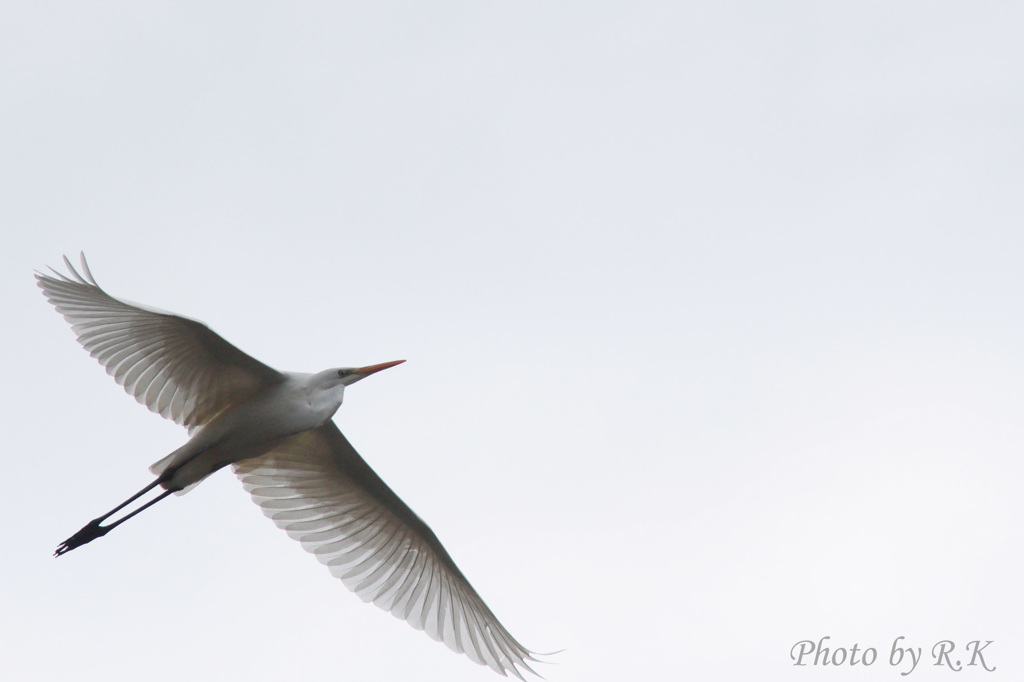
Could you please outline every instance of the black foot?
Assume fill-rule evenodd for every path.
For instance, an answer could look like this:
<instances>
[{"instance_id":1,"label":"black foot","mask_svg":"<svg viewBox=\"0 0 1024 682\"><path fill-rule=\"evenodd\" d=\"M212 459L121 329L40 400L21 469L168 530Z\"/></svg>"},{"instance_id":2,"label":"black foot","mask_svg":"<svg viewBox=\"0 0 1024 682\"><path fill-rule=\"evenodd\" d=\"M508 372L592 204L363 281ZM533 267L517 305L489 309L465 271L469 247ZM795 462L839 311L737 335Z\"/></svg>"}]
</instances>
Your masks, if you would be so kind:
<instances>
[{"instance_id":1,"label":"black foot","mask_svg":"<svg viewBox=\"0 0 1024 682\"><path fill-rule=\"evenodd\" d=\"M57 557L106 534L112 526L106 527L100 525L101 521L100 518L92 521L62 543L54 553L54 557Z\"/></svg>"}]
</instances>

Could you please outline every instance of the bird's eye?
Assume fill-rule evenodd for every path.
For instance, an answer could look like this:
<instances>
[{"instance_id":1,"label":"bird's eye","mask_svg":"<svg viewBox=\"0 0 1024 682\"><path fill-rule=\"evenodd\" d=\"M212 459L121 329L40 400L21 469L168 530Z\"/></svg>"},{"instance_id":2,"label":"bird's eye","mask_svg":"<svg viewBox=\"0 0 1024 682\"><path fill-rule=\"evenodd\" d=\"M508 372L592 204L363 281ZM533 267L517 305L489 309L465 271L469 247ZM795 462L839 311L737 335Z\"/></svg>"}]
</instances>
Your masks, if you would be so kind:
<instances>
[{"instance_id":1,"label":"bird's eye","mask_svg":"<svg viewBox=\"0 0 1024 682\"><path fill-rule=\"evenodd\" d=\"M339 378L343 378L344 377L348 374L348 370L343 369L339 369L341 370L338 370L338 374Z\"/></svg>"}]
</instances>

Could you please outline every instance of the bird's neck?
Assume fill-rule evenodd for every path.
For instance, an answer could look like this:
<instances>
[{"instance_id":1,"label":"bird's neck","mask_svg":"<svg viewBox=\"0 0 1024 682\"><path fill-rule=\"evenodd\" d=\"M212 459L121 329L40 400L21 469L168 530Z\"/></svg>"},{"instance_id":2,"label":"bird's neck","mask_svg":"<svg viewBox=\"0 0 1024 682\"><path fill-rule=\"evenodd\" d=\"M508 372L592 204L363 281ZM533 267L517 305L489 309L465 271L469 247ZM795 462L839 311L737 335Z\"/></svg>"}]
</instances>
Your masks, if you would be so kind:
<instances>
[{"instance_id":1,"label":"bird's neck","mask_svg":"<svg viewBox=\"0 0 1024 682\"><path fill-rule=\"evenodd\" d=\"M311 387L306 390L305 395L305 401L310 411L323 418L323 423L332 417L339 408L343 402L345 386L340 384L328 389Z\"/></svg>"}]
</instances>

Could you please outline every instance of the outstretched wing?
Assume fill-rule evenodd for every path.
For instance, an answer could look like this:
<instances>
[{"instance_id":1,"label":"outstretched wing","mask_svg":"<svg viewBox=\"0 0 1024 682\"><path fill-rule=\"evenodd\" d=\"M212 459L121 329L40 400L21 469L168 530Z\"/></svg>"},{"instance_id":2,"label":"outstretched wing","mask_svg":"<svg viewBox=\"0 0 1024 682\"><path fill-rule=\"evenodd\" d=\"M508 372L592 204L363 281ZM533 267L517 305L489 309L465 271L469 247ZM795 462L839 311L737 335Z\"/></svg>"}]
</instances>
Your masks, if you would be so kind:
<instances>
[{"instance_id":1,"label":"outstretched wing","mask_svg":"<svg viewBox=\"0 0 1024 682\"><path fill-rule=\"evenodd\" d=\"M80 343L130 395L153 411L192 430L207 422L224 409L248 398L261 389L284 380L282 374L247 355L199 322L172 314L150 310L112 298L98 286L82 254L82 275L77 272L68 259L64 258L70 276L53 271L53 276L36 272L37 282L47 299L70 324Z\"/></svg>"},{"instance_id":2,"label":"outstretched wing","mask_svg":"<svg viewBox=\"0 0 1024 682\"><path fill-rule=\"evenodd\" d=\"M538 660L509 634L468 582L429 527L377 476L330 420L317 429L301 433L265 455L235 463L233 469L264 514L330 569L331 573L367 602L371 601L451 648L504 675L510 672L523 680L521 669L533 672L526 662Z\"/></svg>"}]
</instances>

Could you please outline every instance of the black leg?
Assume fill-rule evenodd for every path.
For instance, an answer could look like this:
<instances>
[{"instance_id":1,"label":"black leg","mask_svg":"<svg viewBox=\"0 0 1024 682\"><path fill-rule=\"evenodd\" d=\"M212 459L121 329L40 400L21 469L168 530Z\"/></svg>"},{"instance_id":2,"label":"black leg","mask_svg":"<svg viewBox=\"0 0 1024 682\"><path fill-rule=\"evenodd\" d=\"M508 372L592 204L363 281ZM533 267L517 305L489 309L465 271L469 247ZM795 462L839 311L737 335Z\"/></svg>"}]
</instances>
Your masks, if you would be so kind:
<instances>
[{"instance_id":1,"label":"black leg","mask_svg":"<svg viewBox=\"0 0 1024 682\"><path fill-rule=\"evenodd\" d=\"M103 521L141 497L161 483L164 479L160 477L127 500L106 514L92 521L62 543L54 553L55 557L60 556L76 548L105 535L114 528L165 498L174 491L166 490L157 497L134 511L113 523L105 526L101 525Z\"/></svg>"}]
</instances>

